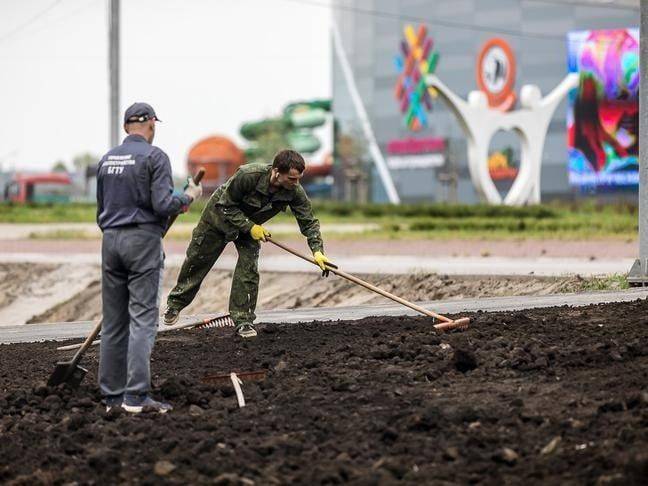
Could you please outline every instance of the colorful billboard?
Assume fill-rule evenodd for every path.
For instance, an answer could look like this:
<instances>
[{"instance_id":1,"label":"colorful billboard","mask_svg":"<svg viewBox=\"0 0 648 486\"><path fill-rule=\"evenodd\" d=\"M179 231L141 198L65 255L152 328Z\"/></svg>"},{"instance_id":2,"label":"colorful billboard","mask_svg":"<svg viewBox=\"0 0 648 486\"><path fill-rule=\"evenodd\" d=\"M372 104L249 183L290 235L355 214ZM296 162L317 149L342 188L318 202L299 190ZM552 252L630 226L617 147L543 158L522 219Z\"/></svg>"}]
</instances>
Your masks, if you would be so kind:
<instances>
[{"instance_id":1,"label":"colorful billboard","mask_svg":"<svg viewBox=\"0 0 648 486\"><path fill-rule=\"evenodd\" d=\"M568 139L568 168L570 185L582 188L603 188L636 186L638 182L638 120L639 64L639 29L618 29L614 30L591 30L568 33L568 71L579 74L579 86L570 93L567 117Z\"/></svg>"},{"instance_id":2,"label":"colorful billboard","mask_svg":"<svg viewBox=\"0 0 648 486\"><path fill-rule=\"evenodd\" d=\"M446 161L446 143L444 138L421 138L417 139L411 138L390 141L387 146L387 166L391 169L395 170L408 169L424 169L437 168L443 166Z\"/></svg>"},{"instance_id":3,"label":"colorful billboard","mask_svg":"<svg viewBox=\"0 0 648 486\"><path fill-rule=\"evenodd\" d=\"M404 29L405 38L400 43L400 54L395 57L395 64L399 74L395 88L394 95L400 106L404 124L409 130L417 132L428 126L428 117L426 111L432 111L432 98L435 94L434 89L427 86L425 79L426 75L434 73L439 59L439 53L433 49L433 39L427 36L427 28L421 24L416 31L412 25L407 25Z\"/></svg>"}]
</instances>

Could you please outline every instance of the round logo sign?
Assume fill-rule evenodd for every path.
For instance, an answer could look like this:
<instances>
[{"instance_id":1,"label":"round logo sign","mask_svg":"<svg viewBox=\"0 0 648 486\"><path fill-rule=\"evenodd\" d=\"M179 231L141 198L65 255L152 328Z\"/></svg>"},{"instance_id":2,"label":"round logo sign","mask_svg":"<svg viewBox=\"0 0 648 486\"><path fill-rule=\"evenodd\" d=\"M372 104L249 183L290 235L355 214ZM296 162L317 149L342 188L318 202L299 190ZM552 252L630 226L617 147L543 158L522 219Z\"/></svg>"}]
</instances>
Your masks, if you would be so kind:
<instances>
[{"instance_id":1,"label":"round logo sign","mask_svg":"<svg viewBox=\"0 0 648 486\"><path fill-rule=\"evenodd\" d=\"M511 48L507 42L500 38L494 38L487 41L483 46L478 57L477 68L477 83L481 91L486 94L491 107L506 111L513 107L515 100L514 85L515 81L516 67L515 59Z\"/></svg>"}]
</instances>

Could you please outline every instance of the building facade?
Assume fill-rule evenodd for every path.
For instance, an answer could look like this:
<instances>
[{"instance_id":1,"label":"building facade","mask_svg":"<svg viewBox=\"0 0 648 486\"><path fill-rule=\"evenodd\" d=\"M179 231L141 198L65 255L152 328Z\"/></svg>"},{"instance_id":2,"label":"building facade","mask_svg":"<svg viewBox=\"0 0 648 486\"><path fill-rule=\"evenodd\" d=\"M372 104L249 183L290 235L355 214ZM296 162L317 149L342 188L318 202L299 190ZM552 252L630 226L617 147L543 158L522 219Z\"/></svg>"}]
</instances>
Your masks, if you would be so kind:
<instances>
[{"instance_id":1,"label":"building facade","mask_svg":"<svg viewBox=\"0 0 648 486\"><path fill-rule=\"evenodd\" d=\"M444 201L470 203L480 201L469 177L465 139L457 119L439 99L432 99L432 110L425 109L427 125L414 131L405 119L395 93L399 75L396 59L401 52L401 43L406 39L405 30L409 24L415 31L424 25L439 57L434 73L457 94L466 100L470 91L478 89L476 78L477 59L484 44L494 37L504 39L512 48L516 63L515 92L527 83L537 85L545 96L568 74L568 36L569 32L596 29L620 29L637 28L639 21L639 2L629 0L596 5L595 1L520 0L332 0L334 21L344 53L333 48L333 111L336 122L336 185L340 199L354 200L354 194L367 194L367 198L375 202L388 202L387 193L367 149L368 143L340 56L346 56L353 78L378 146L385 159L396 189L402 201ZM556 110L549 125L543 156L541 175L541 196L543 201L558 198L574 198L589 191L569 184L567 125L569 102L565 98ZM499 132L491 142L492 164L506 169L508 159L512 167L521 149L518 137L513 133ZM504 194L510 186L515 172L505 170L493 179ZM354 188L345 177L346 172L362 182L356 173L364 171L367 188ZM636 197L636 186L595 192Z\"/></svg>"}]
</instances>

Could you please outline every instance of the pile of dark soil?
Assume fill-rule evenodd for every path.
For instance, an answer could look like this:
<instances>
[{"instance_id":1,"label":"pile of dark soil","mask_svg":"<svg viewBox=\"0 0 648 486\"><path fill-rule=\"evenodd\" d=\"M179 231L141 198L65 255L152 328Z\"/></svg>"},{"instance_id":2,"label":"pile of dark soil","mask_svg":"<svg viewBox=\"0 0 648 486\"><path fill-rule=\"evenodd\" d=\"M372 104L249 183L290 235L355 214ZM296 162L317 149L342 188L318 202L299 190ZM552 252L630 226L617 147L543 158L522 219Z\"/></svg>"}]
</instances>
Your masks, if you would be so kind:
<instances>
[{"instance_id":1,"label":"pile of dark soil","mask_svg":"<svg viewBox=\"0 0 648 486\"><path fill-rule=\"evenodd\" d=\"M0 482L12 484L210 483L221 484L388 484L399 481L412 484L645 484L648 468L648 305L646 301L573 309L568 307L509 313L477 314L469 331L437 336L426 318L370 318L362 321L261 326L257 340L239 342L223 329L179 332L159 339L152 364L156 395L173 403L177 408L169 415L105 413L96 389L96 353L84 360L91 370L80 390L52 389L43 385L58 357L54 343L0 346ZM208 373L267 369L267 379L242 385L248 405L240 410L230 384L206 385L200 379Z\"/></svg>"}]
</instances>

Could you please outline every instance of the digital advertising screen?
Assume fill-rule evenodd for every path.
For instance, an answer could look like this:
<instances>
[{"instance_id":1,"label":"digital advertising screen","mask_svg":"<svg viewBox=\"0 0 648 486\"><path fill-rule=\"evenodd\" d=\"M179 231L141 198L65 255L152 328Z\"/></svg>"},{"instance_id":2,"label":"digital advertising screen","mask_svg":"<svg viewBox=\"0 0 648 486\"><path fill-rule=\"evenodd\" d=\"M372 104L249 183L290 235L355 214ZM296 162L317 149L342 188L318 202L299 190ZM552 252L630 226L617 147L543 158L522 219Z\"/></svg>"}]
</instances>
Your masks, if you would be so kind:
<instances>
[{"instance_id":1,"label":"digital advertising screen","mask_svg":"<svg viewBox=\"0 0 648 486\"><path fill-rule=\"evenodd\" d=\"M570 92L567 118L568 140L568 172L570 185L579 188L601 189L637 187L639 179L638 166L639 30L634 28L609 30L591 30L568 33L568 71L579 75L578 87Z\"/></svg>"}]
</instances>

